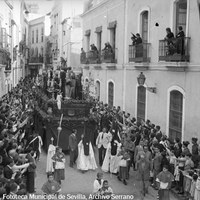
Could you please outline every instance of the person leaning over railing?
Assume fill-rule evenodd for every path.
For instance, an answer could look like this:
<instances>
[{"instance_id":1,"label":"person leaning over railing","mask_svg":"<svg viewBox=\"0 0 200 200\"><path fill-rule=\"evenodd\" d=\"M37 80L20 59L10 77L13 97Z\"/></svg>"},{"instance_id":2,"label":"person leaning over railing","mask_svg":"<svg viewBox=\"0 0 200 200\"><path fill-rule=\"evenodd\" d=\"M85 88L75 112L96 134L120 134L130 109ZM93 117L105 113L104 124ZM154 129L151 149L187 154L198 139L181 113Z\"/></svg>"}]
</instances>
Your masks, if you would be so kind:
<instances>
[{"instance_id":1,"label":"person leaning over railing","mask_svg":"<svg viewBox=\"0 0 200 200\"><path fill-rule=\"evenodd\" d=\"M167 55L173 55L175 52L175 45L173 41L174 41L174 34L172 33L170 28L166 28L166 32L167 34L165 38L164 38L167 42L167 48L168 46Z\"/></svg>"},{"instance_id":2,"label":"person leaning over railing","mask_svg":"<svg viewBox=\"0 0 200 200\"><path fill-rule=\"evenodd\" d=\"M137 33L135 37L131 37L133 46L135 46L135 50L136 50L135 55L136 59L138 57L143 57L143 43L142 45L143 42L141 37L139 33Z\"/></svg>"},{"instance_id":3,"label":"person leaning over railing","mask_svg":"<svg viewBox=\"0 0 200 200\"><path fill-rule=\"evenodd\" d=\"M102 49L102 52L105 60L106 59L111 57L115 54L114 53L113 49L110 43L108 42L106 42L105 45L104 49Z\"/></svg>"}]
</instances>

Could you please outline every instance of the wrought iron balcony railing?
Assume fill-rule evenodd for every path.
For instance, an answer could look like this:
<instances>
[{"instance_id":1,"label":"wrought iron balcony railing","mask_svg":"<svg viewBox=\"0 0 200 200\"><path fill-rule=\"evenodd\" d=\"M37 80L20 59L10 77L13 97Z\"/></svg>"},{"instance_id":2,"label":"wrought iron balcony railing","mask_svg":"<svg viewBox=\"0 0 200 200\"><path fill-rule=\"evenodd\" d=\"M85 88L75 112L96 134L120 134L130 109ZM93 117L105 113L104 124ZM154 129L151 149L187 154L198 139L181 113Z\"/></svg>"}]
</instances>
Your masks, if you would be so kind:
<instances>
[{"instance_id":1,"label":"wrought iron balcony railing","mask_svg":"<svg viewBox=\"0 0 200 200\"><path fill-rule=\"evenodd\" d=\"M116 51L117 53L116 49L112 50L113 49L107 49L109 50L95 51L91 51L84 53L86 52L81 53L80 56L80 60L81 64L90 64L107 63L115 63L117 62L116 55Z\"/></svg>"},{"instance_id":2,"label":"wrought iron balcony railing","mask_svg":"<svg viewBox=\"0 0 200 200\"><path fill-rule=\"evenodd\" d=\"M98 51L91 51L93 50L90 51L86 53L87 63L92 64L101 63L100 56L100 52Z\"/></svg>"},{"instance_id":3,"label":"wrought iron balcony railing","mask_svg":"<svg viewBox=\"0 0 200 200\"><path fill-rule=\"evenodd\" d=\"M160 40L159 43L159 61L177 62L181 62L179 61L185 62L189 62L190 57L189 52L190 38L186 37L182 38L176 38L168 40Z\"/></svg>"},{"instance_id":4,"label":"wrought iron balcony railing","mask_svg":"<svg viewBox=\"0 0 200 200\"><path fill-rule=\"evenodd\" d=\"M150 62L149 51L150 43L141 43L143 44L133 45L129 45L129 62Z\"/></svg>"},{"instance_id":5,"label":"wrought iron balcony railing","mask_svg":"<svg viewBox=\"0 0 200 200\"><path fill-rule=\"evenodd\" d=\"M80 63L83 64L87 64L88 63L86 55L85 51L84 53L83 51L80 55Z\"/></svg>"},{"instance_id":6,"label":"wrought iron balcony railing","mask_svg":"<svg viewBox=\"0 0 200 200\"><path fill-rule=\"evenodd\" d=\"M101 55L101 61L104 63L117 63L117 49L105 49L107 50L102 50Z\"/></svg>"}]
</instances>

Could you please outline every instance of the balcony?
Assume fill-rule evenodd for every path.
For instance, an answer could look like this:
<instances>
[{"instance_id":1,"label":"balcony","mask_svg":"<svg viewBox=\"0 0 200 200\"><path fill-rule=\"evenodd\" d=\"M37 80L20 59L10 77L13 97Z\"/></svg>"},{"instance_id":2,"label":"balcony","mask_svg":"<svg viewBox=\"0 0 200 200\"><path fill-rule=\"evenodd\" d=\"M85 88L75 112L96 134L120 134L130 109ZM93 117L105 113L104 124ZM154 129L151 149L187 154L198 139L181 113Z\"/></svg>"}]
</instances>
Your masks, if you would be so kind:
<instances>
[{"instance_id":1,"label":"balcony","mask_svg":"<svg viewBox=\"0 0 200 200\"><path fill-rule=\"evenodd\" d=\"M43 63L43 57L41 56L37 57L30 57L29 63Z\"/></svg>"},{"instance_id":2,"label":"balcony","mask_svg":"<svg viewBox=\"0 0 200 200\"><path fill-rule=\"evenodd\" d=\"M129 45L129 62L138 62L136 63L143 62L150 62L149 51L150 43L141 43L143 44L133 45Z\"/></svg>"},{"instance_id":3,"label":"balcony","mask_svg":"<svg viewBox=\"0 0 200 200\"><path fill-rule=\"evenodd\" d=\"M7 65L8 61L9 57L10 59L10 55L9 51L8 51L4 48L0 48L0 64L5 65Z\"/></svg>"},{"instance_id":4,"label":"balcony","mask_svg":"<svg viewBox=\"0 0 200 200\"><path fill-rule=\"evenodd\" d=\"M190 38L186 37L182 38L177 38L169 40L160 40L159 43L159 61L176 62L189 62L190 57L189 52Z\"/></svg>"},{"instance_id":5,"label":"balcony","mask_svg":"<svg viewBox=\"0 0 200 200\"><path fill-rule=\"evenodd\" d=\"M86 53L87 63L92 64L102 63L101 62L100 57L100 53L97 51L91 51L93 50L90 51Z\"/></svg>"},{"instance_id":6,"label":"balcony","mask_svg":"<svg viewBox=\"0 0 200 200\"><path fill-rule=\"evenodd\" d=\"M83 51L80 55L80 63L83 64L87 64L88 62L88 61L86 57L86 53L84 52Z\"/></svg>"},{"instance_id":7,"label":"balcony","mask_svg":"<svg viewBox=\"0 0 200 200\"><path fill-rule=\"evenodd\" d=\"M80 60L81 64L92 64L109 63L115 63L117 62L116 55L116 49L114 50L102 50L101 52L97 51L91 51L84 53L86 52L82 52L80 55Z\"/></svg>"},{"instance_id":8,"label":"balcony","mask_svg":"<svg viewBox=\"0 0 200 200\"><path fill-rule=\"evenodd\" d=\"M114 49L105 49L107 50L102 50L101 55L101 59L102 63L117 63L116 54L117 50L116 49L112 50Z\"/></svg>"}]
</instances>

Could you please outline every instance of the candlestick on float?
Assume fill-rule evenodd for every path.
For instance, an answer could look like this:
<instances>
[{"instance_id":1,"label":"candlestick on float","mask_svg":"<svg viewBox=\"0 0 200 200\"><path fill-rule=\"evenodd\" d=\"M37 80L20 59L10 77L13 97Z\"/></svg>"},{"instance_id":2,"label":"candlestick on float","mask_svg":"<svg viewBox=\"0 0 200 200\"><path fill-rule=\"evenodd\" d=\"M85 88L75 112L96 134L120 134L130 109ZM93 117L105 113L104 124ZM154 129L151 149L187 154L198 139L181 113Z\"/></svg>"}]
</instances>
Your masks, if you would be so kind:
<instances>
[{"instance_id":1,"label":"candlestick on float","mask_svg":"<svg viewBox=\"0 0 200 200\"><path fill-rule=\"evenodd\" d=\"M60 132L61 134L62 128L61 126L63 118L63 114L61 114L60 122L58 128L57 127L58 132L57 143L57 147L59 143Z\"/></svg>"}]
</instances>

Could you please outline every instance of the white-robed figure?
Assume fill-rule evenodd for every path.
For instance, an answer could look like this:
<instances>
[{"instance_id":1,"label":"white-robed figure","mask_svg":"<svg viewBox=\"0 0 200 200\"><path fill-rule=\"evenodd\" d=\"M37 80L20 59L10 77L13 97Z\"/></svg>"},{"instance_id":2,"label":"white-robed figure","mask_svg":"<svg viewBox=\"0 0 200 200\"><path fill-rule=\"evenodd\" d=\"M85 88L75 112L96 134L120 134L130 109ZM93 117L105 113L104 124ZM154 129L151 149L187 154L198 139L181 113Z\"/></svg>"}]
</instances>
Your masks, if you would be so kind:
<instances>
[{"instance_id":1,"label":"white-robed figure","mask_svg":"<svg viewBox=\"0 0 200 200\"><path fill-rule=\"evenodd\" d=\"M114 174L118 172L118 168L120 160L121 159L117 156L120 151L121 145L119 137L117 133L113 130L113 136L111 141L108 145L102 167L102 171L107 172L114 173Z\"/></svg>"},{"instance_id":2,"label":"white-robed figure","mask_svg":"<svg viewBox=\"0 0 200 200\"><path fill-rule=\"evenodd\" d=\"M85 138L83 134L81 136L81 140L78 145L78 152L77 165L77 169L81 170L82 172L86 171L90 169L94 170L98 167L97 166L93 150L91 142Z\"/></svg>"},{"instance_id":3,"label":"white-robed figure","mask_svg":"<svg viewBox=\"0 0 200 200\"><path fill-rule=\"evenodd\" d=\"M59 110L61 110L61 106L62 94L60 90L57 95L56 102L57 100L57 106Z\"/></svg>"},{"instance_id":4,"label":"white-robed figure","mask_svg":"<svg viewBox=\"0 0 200 200\"><path fill-rule=\"evenodd\" d=\"M48 173L49 172L54 172L53 163L53 162L52 158L55 153L56 147L54 145L50 144L48 149L47 160L46 172Z\"/></svg>"}]
</instances>

